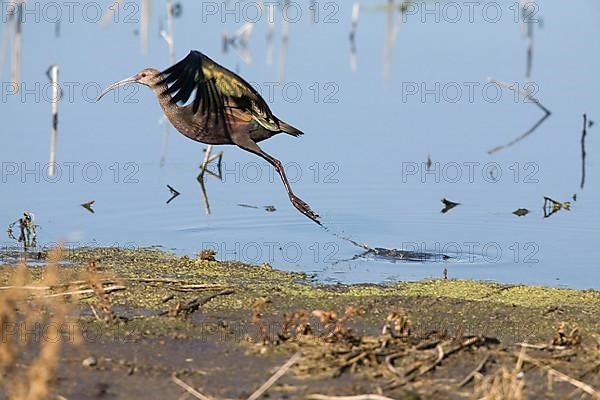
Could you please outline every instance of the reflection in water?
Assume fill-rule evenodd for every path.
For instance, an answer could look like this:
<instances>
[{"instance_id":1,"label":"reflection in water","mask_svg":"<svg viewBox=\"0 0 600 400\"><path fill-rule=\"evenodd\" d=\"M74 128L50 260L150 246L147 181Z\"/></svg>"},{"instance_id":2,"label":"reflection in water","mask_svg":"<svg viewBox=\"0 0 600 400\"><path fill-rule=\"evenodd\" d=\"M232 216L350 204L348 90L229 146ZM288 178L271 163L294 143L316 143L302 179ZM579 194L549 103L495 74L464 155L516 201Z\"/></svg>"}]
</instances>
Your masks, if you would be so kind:
<instances>
[{"instance_id":1,"label":"reflection in water","mask_svg":"<svg viewBox=\"0 0 600 400\"><path fill-rule=\"evenodd\" d=\"M283 83L285 79L285 71L287 59L288 45L289 28L289 24L287 15L288 8L291 0L285 0L281 21L281 44L279 58L279 83Z\"/></svg>"},{"instance_id":2,"label":"reflection in water","mask_svg":"<svg viewBox=\"0 0 600 400\"><path fill-rule=\"evenodd\" d=\"M163 129L163 137L161 154L160 165L161 169L165 164L168 145L169 122L165 116L162 116L159 122Z\"/></svg>"},{"instance_id":3,"label":"reflection in water","mask_svg":"<svg viewBox=\"0 0 600 400\"><path fill-rule=\"evenodd\" d=\"M23 19L23 15L25 0L19 0L17 3L17 13L15 25L15 30L13 42L12 65L12 73L11 71L12 82L19 87L21 81L20 77L21 59L22 26Z\"/></svg>"},{"instance_id":4,"label":"reflection in water","mask_svg":"<svg viewBox=\"0 0 600 400\"><path fill-rule=\"evenodd\" d=\"M166 14L167 26L166 30L161 27L159 31L160 36L164 39L168 47L169 61L171 65L175 63L175 53L174 34L173 27L174 7L171 0L167 0L166 5ZM164 168L168 145L168 139L170 127L169 121L163 116L159 122L163 128L163 136L160 166Z\"/></svg>"},{"instance_id":5,"label":"reflection in water","mask_svg":"<svg viewBox=\"0 0 600 400\"><path fill-rule=\"evenodd\" d=\"M505 82L499 81L493 79L489 79L489 82L493 83L501 87L509 89L515 92L524 96L529 102L533 103L539 107L546 114L538 121L528 130L524 133L519 136L508 143L503 145L498 146L488 151L488 154L492 154L499 151L504 149L510 147L519 142L531 134L551 115L551 111L541 104L538 99L533 96L529 91L521 89L518 84L510 84Z\"/></svg>"},{"instance_id":6,"label":"reflection in water","mask_svg":"<svg viewBox=\"0 0 600 400\"><path fill-rule=\"evenodd\" d=\"M205 157L201 166L201 171L197 177L197 180L200 185L205 209L206 215L210 215L211 213L210 206L206 189L204 180L205 174L207 174L216 178L219 180L222 180L222 160L223 152L221 151L216 154L212 155L211 154L213 146L209 145L205 151ZM215 161L217 159L217 173L213 172L208 168L209 164Z\"/></svg>"},{"instance_id":7,"label":"reflection in water","mask_svg":"<svg viewBox=\"0 0 600 400\"><path fill-rule=\"evenodd\" d=\"M200 185L205 209L206 216L211 214L210 206L206 189L204 179L204 175L200 173L197 177L197 180Z\"/></svg>"},{"instance_id":8,"label":"reflection in water","mask_svg":"<svg viewBox=\"0 0 600 400\"><path fill-rule=\"evenodd\" d=\"M387 15L386 31L384 41L384 68L383 73L385 86L388 87L390 82L390 76L392 56L392 51L394 44L404 20L404 14L410 2L406 0L400 0L398 5L395 4L395 0L387 0L387 3L383 5L376 5L367 9L378 12L385 11ZM399 10L399 16L396 24L394 22L394 17L396 9ZM358 1L354 4L357 8L356 13L356 17L358 20ZM354 20L354 8L353 10L353 22ZM353 36L351 33L351 40L353 40Z\"/></svg>"},{"instance_id":9,"label":"reflection in water","mask_svg":"<svg viewBox=\"0 0 600 400\"><path fill-rule=\"evenodd\" d=\"M585 164L586 157L585 140L587 133L588 124L587 115L583 113L583 127L581 139L581 153L582 167L582 171L580 187L582 189L584 188L586 173L586 162Z\"/></svg>"},{"instance_id":10,"label":"reflection in water","mask_svg":"<svg viewBox=\"0 0 600 400\"><path fill-rule=\"evenodd\" d=\"M535 123L532 127L522 134L516 138L509 142L503 145L498 146L488 151L488 154L492 154L499 151L512 146L517 143L524 139L531 134L540 127L543 123L551 114L545 114L542 118Z\"/></svg>"},{"instance_id":11,"label":"reflection in water","mask_svg":"<svg viewBox=\"0 0 600 400\"><path fill-rule=\"evenodd\" d=\"M522 34L527 40L528 44L527 51L526 74L526 79L530 80L531 76L533 56L534 46L534 25L539 22L536 14L539 8L535 0L520 0L521 30Z\"/></svg>"},{"instance_id":12,"label":"reflection in water","mask_svg":"<svg viewBox=\"0 0 600 400\"><path fill-rule=\"evenodd\" d=\"M461 204L462 203L457 203L449 200L445 198L444 197L441 201L444 206L444 207L441 211L441 213L445 214L446 213L457 206Z\"/></svg>"},{"instance_id":13,"label":"reflection in water","mask_svg":"<svg viewBox=\"0 0 600 400\"><path fill-rule=\"evenodd\" d=\"M164 39L168 47L169 59L169 64L175 64L175 47L174 42L173 19L173 13L174 9L173 7L172 0L166 0L166 29L161 28L159 32L161 37Z\"/></svg>"},{"instance_id":14,"label":"reflection in water","mask_svg":"<svg viewBox=\"0 0 600 400\"><path fill-rule=\"evenodd\" d=\"M394 39L394 0L388 0L387 9L387 21L386 36L384 50L384 84L388 88L390 79L391 57L392 50Z\"/></svg>"},{"instance_id":15,"label":"reflection in water","mask_svg":"<svg viewBox=\"0 0 600 400\"><path fill-rule=\"evenodd\" d=\"M520 208L514 211L513 210L513 214L519 217L522 217L527 215L531 212L528 209L524 208Z\"/></svg>"},{"instance_id":16,"label":"reflection in water","mask_svg":"<svg viewBox=\"0 0 600 400\"><path fill-rule=\"evenodd\" d=\"M147 54L148 50L149 25L150 16L151 14L151 0L142 0L141 8L140 29L140 40L142 52L143 54Z\"/></svg>"},{"instance_id":17,"label":"reflection in water","mask_svg":"<svg viewBox=\"0 0 600 400\"><path fill-rule=\"evenodd\" d=\"M55 174L55 167L56 145L57 138L58 116L58 102L62 96L62 91L59 86L58 80L59 70L57 65L51 65L47 71L47 75L50 80L52 91L52 126L51 141L49 162L48 171L48 175L52 178Z\"/></svg>"},{"instance_id":18,"label":"reflection in water","mask_svg":"<svg viewBox=\"0 0 600 400\"><path fill-rule=\"evenodd\" d=\"M274 21L274 7L272 4L267 6L268 12L267 24L266 45L267 49L266 50L266 62L269 66L273 63L274 43L275 22Z\"/></svg>"},{"instance_id":19,"label":"reflection in water","mask_svg":"<svg viewBox=\"0 0 600 400\"><path fill-rule=\"evenodd\" d=\"M139 27L140 43L141 49L143 54L147 54L148 48L149 26L152 5L150 0L141 0L140 13L140 29ZM123 6L124 2L123 0L115 0L110 6L103 15L100 21L100 26L103 27L107 25L110 21L115 20L115 15L118 9ZM133 5L125 5L125 9Z\"/></svg>"},{"instance_id":20,"label":"reflection in water","mask_svg":"<svg viewBox=\"0 0 600 400\"><path fill-rule=\"evenodd\" d=\"M3 11L3 20L4 24L2 36L2 44L0 50L0 77L2 77L8 51L10 38L12 33L12 55L11 80L16 86L16 90L19 90L20 74L21 46L22 22L23 14L24 0L18 0L20 1L3 4L0 0L0 5Z\"/></svg>"},{"instance_id":21,"label":"reflection in water","mask_svg":"<svg viewBox=\"0 0 600 400\"><path fill-rule=\"evenodd\" d=\"M248 45L254 26L253 22L245 22L230 38L226 30L223 34L223 46L222 50L224 54L228 53L230 47L234 48L236 52L245 64L252 64L252 56Z\"/></svg>"},{"instance_id":22,"label":"reflection in water","mask_svg":"<svg viewBox=\"0 0 600 400\"><path fill-rule=\"evenodd\" d=\"M356 72L357 68L357 60L356 37L356 32L358 23L360 8L360 4L358 0L353 4L352 13L352 21L350 37L351 53L351 68L352 72Z\"/></svg>"},{"instance_id":23,"label":"reflection in water","mask_svg":"<svg viewBox=\"0 0 600 400\"><path fill-rule=\"evenodd\" d=\"M223 151L219 151L219 152L213 155L212 154L213 145L208 145L205 151L205 156L203 161L201 165L201 170L200 175L204 175L205 171L211 174L221 180L221 167L222 163ZM217 159L218 175L207 169L208 165Z\"/></svg>"},{"instance_id":24,"label":"reflection in water","mask_svg":"<svg viewBox=\"0 0 600 400\"><path fill-rule=\"evenodd\" d=\"M248 204L241 203L237 205L244 208L259 209L263 209L267 212L273 212L277 211L275 207L272 205L264 206L260 207Z\"/></svg>"},{"instance_id":25,"label":"reflection in water","mask_svg":"<svg viewBox=\"0 0 600 400\"><path fill-rule=\"evenodd\" d=\"M171 197L167 200L166 204L170 204L174 199L178 197L181 193L175 189L171 186L170 185L166 185L169 190L171 194Z\"/></svg>"},{"instance_id":26,"label":"reflection in water","mask_svg":"<svg viewBox=\"0 0 600 400\"><path fill-rule=\"evenodd\" d=\"M571 204L569 201L563 202L559 202L550 198L545 196L544 199L544 204L543 208L544 214L544 218L547 218L553 215L559 211L564 209L565 210L570 211Z\"/></svg>"},{"instance_id":27,"label":"reflection in water","mask_svg":"<svg viewBox=\"0 0 600 400\"><path fill-rule=\"evenodd\" d=\"M83 203L82 202L81 206L91 213L94 214L95 212L96 211L92 208L95 203L95 200L94 200Z\"/></svg>"}]
</instances>

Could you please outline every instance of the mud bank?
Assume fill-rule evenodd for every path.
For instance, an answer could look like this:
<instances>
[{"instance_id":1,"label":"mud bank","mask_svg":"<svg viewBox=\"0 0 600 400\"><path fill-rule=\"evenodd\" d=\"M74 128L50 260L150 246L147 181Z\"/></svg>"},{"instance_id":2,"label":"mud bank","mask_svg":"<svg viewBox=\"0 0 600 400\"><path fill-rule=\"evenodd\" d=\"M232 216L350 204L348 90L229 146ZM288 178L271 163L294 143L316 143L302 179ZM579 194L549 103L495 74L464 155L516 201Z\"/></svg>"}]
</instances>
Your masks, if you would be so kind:
<instances>
[{"instance_id":1,"label":"mud bank","mask_svg":"<svg viewBox=\"0 0 600 400\"><path fill-rule=\"evenodd\" d=\"M69 322L79 327L78 339L63 332L60 349L55 352L56 372L48 377L48 390L53 398L79 399L84 398L179 398L185 392L175 381L184 382L212 399L246 399L292 356L299 354L293 366L263 394L263 398L305 399L318 394L328 396L378 394L395 399L482 398L597 398L600 385L600 292L523 286L509 286L473 281L438 280L380 285L319 285L305 274L281 272L268 265L257 266L218 261L209 253L194 258L180 257L155 249L132 250L109 248L71 250L62 254L53 283L48 285L45 253L33 254L26 280L15 285L16 266L8 261L0 267L1 296L6 297L16 285L19 289L11 327L3 322L3 342L19 341L19 321L25 321L23 303L55 298L72 304ZM44 335L29 335L22 354L16 354L12 363L3 361L4 377L21 374L24 381L32 378L28 372L44 350ZM52 306L38 312L53 315ZM0 254L3 260L10 260L11 254Z\"/></svg>"}]
</instances>

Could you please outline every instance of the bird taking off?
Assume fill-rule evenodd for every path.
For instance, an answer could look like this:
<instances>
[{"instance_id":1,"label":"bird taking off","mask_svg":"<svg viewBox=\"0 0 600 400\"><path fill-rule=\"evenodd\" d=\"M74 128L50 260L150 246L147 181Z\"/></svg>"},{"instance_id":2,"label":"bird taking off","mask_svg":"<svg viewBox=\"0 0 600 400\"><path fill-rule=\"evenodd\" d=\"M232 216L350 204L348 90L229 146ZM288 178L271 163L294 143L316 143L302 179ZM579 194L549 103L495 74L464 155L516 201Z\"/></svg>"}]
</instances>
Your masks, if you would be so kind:
<instances>
[{"instance_id":1,"label":"bird taking off","mask_svg":"<svg viewBox=\"0 0 600 400\"><path fill-rule=\"evenodd\" d=\"M279 119L272 113L267 103L251 85L238 75L218 64L205 55L197 51L191 51L187 57L162 72L152 68L144 69L134 76L112 84L99 95L98 101L112 90L125 84L136 83L150 87L156 96L166 116L174 127L185 136L195 141L213 145L233 144L264 159L271 164L280 175L291 202L301 213L320 225L319 216L302 200L293 193L281 162L262 150L257 143L280 133L286 133L296 137L302 135L301 131Z\"/></svg>"}]
</instances>

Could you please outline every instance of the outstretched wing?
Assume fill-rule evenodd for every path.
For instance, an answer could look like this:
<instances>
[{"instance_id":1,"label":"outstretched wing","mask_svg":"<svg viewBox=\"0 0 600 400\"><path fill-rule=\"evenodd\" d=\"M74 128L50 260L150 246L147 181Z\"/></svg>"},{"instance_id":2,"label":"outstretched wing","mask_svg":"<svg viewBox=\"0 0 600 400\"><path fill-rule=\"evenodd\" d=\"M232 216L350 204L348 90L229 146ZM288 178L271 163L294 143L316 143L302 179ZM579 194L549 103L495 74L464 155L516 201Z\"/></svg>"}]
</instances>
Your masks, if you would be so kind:
<instances>
[{"instance_id":1,"label":"outstretched wing","mask_svg":"<svg viewBox=\"0 0 600 400\"><path fill-rule=\"evenodd\" d=\"M225 107L234 107L242 109L252 114L259 123L269 129L279 129L279 121L272 113L266 102L254 88L240 76L221 66L203 54L197 51L191 51L187 57L161 73L162 79L159 83L168 85L165 93L172 95L172 102L177 103L181 102L186 103L195 91L195 95L191 104L193 113L201 113L207 122L212 118L218 119L218 123L227 129L228 125L225 116Z\"/></svg>"}]
</instances>

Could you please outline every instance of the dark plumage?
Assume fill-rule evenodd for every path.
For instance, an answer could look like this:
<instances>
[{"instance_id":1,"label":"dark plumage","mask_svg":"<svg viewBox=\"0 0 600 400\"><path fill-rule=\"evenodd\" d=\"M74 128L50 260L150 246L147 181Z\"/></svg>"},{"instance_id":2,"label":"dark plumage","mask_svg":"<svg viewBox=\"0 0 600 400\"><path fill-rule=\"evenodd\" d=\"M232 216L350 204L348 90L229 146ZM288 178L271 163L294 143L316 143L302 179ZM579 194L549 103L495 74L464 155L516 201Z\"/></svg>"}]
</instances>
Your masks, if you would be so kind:
<instances>
[{"instance_id":1,"label":"dark plumage","mask_svg":"<svg viewBox=\"0 0 600 400\"><path fill-rule=\"evenodd\" d=\"M150 87L156 95L165 114L175 128L190 139L207 144L234 144L245 150L260 156L271 164L279 174L293 205L301 212L319 225L319 217L308 205L294 194L288 181L281 162L262 150L257 143L280 133L285 133L295 136L303 135L301 131L279 119L274 115L265 101L253 87L237 74L221 66L205 55L197 51L191 51L187 57L162 72L152 68L144 69L134 76L118 82L109 87L99 96L98 100L114 88L131 83L138 83Z\"/></svg>"}]
</instances>

